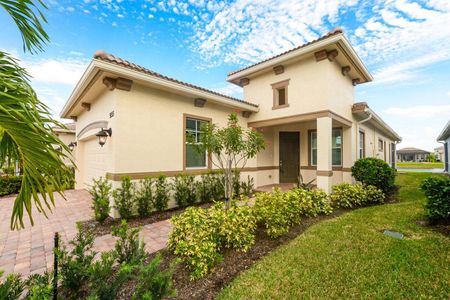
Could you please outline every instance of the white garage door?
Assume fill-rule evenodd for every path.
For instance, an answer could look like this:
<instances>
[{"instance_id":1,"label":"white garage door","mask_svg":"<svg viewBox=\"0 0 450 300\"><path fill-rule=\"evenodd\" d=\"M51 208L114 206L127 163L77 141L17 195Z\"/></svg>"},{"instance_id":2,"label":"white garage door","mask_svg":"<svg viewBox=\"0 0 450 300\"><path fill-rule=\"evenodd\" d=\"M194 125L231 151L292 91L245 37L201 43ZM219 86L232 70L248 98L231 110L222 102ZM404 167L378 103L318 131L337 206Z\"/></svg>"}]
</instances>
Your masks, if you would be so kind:
<instances>
[{"instance_id":1,"label":"white garage door","mask_svg":"<svg viewBox=\"0 0 450 300\"><path fill-rule=\"evenodd\" d=\"M83 142L84 144L84 161L82 165L84 169L84 179L83 181L86 187L91 186L92 184L92 179L98 179L100 176L105 177L106 173L106 147L101 147L98 142L98 139L94 138Z\"/></svg>"}]
</instances>

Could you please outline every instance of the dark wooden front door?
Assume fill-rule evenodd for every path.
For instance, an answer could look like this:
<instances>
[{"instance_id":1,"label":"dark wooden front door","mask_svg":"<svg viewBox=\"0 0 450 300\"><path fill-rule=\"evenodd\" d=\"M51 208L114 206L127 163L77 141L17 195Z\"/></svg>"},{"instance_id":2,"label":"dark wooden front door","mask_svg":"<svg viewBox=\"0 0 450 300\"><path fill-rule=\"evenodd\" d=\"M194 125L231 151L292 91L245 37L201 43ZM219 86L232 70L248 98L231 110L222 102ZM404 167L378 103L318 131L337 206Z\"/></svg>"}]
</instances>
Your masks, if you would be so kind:
<instances>
[{"instance_id":1,"label":"dark wooden front door","mask_svg":"<svg viewBox=\"0 0 450 300\"><path fill-rule=\"evenodd\" d=\"M297 182L299 163L299 132L279 132L279 173L280 183L293 183Z\"/></svg>"}]
</instances>

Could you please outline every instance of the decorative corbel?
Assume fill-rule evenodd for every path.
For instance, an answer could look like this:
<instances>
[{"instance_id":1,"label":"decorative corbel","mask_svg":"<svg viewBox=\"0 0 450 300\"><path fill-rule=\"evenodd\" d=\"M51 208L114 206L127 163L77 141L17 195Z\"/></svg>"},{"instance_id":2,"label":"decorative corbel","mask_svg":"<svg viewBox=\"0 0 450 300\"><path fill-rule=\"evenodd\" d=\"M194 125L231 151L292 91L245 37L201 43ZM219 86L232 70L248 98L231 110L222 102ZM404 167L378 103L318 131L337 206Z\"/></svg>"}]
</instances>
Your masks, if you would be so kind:
<instances>
[{"instance_id":1,"label":"decorative corbel","mask_svg":"<svg viewBox=\"0 0 450 300\"><path fill-rule=\"evenodd\" d=\"M204 106L207 101L206 99L200 98L196 98L195 97L194 102L195 107L204 107Z\"/></svg>"},{"instance_id":2,"label":"decorative corbel","mask_svg":"<svg viewBox=\"0 0 450 300\"><path fill-rule=\"evenodd\" d=\"M345 66L341 68L341 72L343 76L345 76L350 72L351 68L350 66Z\"/></svg>"},{"instance_id":3,"label":"decorative corbel","mask_svg":"<svg viewBox=\"0 0 450 300\"><path fill-rule=\"evenodd\" d=\"M250 79L248 78L241 78L240 80L240 84L241 86L245 86L249 84L250 83Z\"/></svg>"},{"instance_id":4,"label":"decorative corbel","mask_svg":"<svg viewBox=\"0 0 450 300\"><path fill-rule=\"evenodd\" d=\"M241 113L244 118L249 118L251 116L252 112L250 111L242 111L242 113Z\"/></svg>"},{"instance_id":5,"label":"decorative corbel","mask_svg":"<svg viewBox=\"0 0 450 300\"><path fill-rule=\"evenodd\" d=\"M327 52L327 57L330 62L334 61L334 60L338 55L338 51L334 49L332 50Z\"/></svg>"},{"instance_id":6,"label":"decorative corbel","mask_svg":"<svg viewBox=\"0 0 450 300\"><path fill-rule=\"evenodd\" d=\"M111 91L115 89L116 85L116 79L110 77L107 77L103 78L103 83L107 88L107 89Z\"/></svg>"},{"instance_id":7,"label":"decorative corbel","mask_svg":"<svg viewBox=\"0 0 450 300\"><path fill-rule=\"evenodd\" d=\"M82 102L81 105L81 107L87 110L88 111L90 111L91 107L91 104L86 102Z\"/></svg>"},{"instance_id":8,"label":"decorative corbel","mask_svg":"<svg viewBox=\"0 0 450 300\"><path fill-rule=\"evenodd\" d=\"M315 52L314 55L317 62L320 61L321 61L327 58L327 51L325 50L320 50L322 51Z\"/></svg>"},{"instance_id":9,"label":"decorative corbel","mask_svg":"<svg viewBox=\"0 0 450 300\"><path fill-rule=\"evenodd\" d=\"M354 87L355 86L360 83L360 78L354 78L356 79L352 79L352 83Z\"/></svg>"},{"instance_id":10,"label":"decorative corbel","mask_svg":"<svg viewBox=\"0 0 450 300\"><path fill-rule=\"evenodd\" d=\"M277 75L284 73L284 67L283 65L279 65L274 67L273 66L273 70L276 76Z\"/></svg>"},{"instance_id":11,"label":"decorative corbel","mask_svg":"<svg viewBox=\"0 0 450 300\"><path fill-rule=\"evenodd\" d=\"M119 78L116 79L116 88L122 90L126 91L130 91L133 83L133 81L128 79L119 77Z\"/></svg>"}]
</instances>

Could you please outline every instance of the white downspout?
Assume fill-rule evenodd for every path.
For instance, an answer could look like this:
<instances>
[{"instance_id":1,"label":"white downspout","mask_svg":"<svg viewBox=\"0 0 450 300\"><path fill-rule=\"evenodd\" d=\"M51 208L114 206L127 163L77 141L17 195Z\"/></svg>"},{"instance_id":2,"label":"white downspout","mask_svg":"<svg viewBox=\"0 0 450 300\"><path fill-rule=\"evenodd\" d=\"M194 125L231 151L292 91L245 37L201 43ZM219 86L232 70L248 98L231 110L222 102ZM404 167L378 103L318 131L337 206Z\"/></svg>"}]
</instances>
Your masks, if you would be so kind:
<instances>
[{"instance_id":1,"label":"white downspout","mask_svg":"<svg viewBox=\"0 0 450 300\"><path fill-rule=\"evenodd\" d=\"M370 115L366 118L362 120L357 122L357 126L355 127L356 131L355 138L356 136L356 158L358 158L359 150L359 125L364 123L368 121L372 118L373 114L368 110L367 109L364 111Z\"/></svg>"}]
</instances>

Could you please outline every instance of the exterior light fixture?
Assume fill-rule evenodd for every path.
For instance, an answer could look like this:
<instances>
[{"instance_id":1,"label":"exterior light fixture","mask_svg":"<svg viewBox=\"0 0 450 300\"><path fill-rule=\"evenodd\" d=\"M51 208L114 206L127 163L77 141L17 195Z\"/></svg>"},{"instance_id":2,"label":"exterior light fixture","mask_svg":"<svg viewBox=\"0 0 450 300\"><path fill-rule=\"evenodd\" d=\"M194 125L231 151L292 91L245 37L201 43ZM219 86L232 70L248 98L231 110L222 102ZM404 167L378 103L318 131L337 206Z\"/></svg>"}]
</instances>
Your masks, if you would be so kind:
<instances>
[{"instance_id":1,"label":"exterior light fixture","mask_svg":"<svg viewBox=\"0 0 450 300\"><path fill-rule=\"evenodd\" d=\"M68 146L70 151L73 151L76 146L77 146L77 142L76 141L74 142L69 143L69 145Z\"/></svg>"},{"instance_id":2,"label":"exterior light fixture","mask_svg":"<svg viewBox=\"0 0 450 300\"><path fill-rule=\"evenodd\" d=\"M106 143L107 137L112 135L112 130L111 128L107 129L103 129L103 127L96 135L99 139L99 143L102 148L105 143Z\"/></svg>"}]
</instances>

